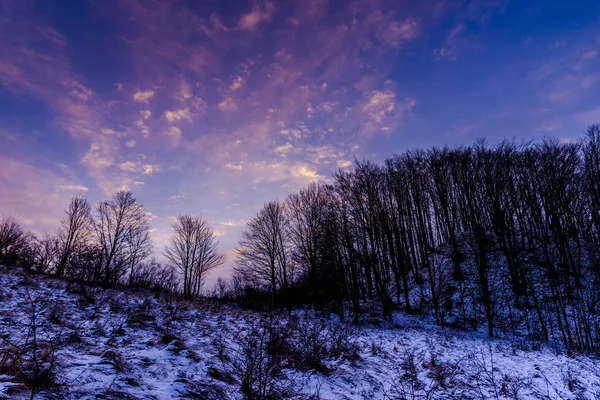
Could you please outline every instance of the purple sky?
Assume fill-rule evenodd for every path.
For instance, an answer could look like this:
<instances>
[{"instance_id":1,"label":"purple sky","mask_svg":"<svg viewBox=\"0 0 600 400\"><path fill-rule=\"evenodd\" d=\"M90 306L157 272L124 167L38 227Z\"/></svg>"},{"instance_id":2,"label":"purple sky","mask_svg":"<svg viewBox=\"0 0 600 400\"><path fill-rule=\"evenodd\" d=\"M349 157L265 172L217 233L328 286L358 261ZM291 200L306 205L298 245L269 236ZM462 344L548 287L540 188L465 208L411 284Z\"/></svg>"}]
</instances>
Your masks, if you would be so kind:
<instances>
[{"instance_id":1,"label":"purple sky","mask_svg":"<svg viewBox=\"0 0 600 400\"><path fill-rule=\"evenodd\" d=\"M354 158L379 161L408 148L468 144L483 136L493 143L505 138L532 140L548 136L569 140L579 138L587 125L600 121L600 4L596 1L556 1L446 0L434 1L362 0L286 0L280 1L186 0L0 0L0 214L17 216L33 232L54 231L71 196L80 192L95 203L122 189L130 189L152 215L153 236L158 254L166 242L175 216L181 213L201 214L213 224L229 263L218 273L226 275L234 259L234 249L244 224L266 201L278 199L314 180L326 180L339 168L348 168Z\"/></svg>"}]
</instances>

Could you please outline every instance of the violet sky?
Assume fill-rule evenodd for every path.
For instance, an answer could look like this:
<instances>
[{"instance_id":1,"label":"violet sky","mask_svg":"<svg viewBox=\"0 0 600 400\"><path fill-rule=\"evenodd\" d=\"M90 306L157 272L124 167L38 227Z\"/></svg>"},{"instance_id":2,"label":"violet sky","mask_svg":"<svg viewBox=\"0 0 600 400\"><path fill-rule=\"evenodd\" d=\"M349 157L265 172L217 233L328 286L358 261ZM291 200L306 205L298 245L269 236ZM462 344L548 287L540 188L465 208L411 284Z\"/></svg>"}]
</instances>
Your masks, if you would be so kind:
<instances>
[{"instance_id":1,"label":"violet sky","mask_svg":"<svg viewBox=\"0 0 600 400\"><path fill-rule=\"evenodd\" d=\"M491 144L506 138L529 140L552 136L567 140L578 139L587 125L600 121L600 3L596 1L404 0L0 0L0 215L18 215L27 228L37 233L54 231L72 195L80 193L97 203L120 189L130 189L151 214L154 239L158 254L166 242L175 216L181 213L201 214L213 224L229 263L217 274L226 275L234 259L234 249L244 223L267 201L281 198L312 181L326 180L339 168L348 168L355 158L379 161L409 148L469 144L485 136Z\"/></svg>"}]
</instances>

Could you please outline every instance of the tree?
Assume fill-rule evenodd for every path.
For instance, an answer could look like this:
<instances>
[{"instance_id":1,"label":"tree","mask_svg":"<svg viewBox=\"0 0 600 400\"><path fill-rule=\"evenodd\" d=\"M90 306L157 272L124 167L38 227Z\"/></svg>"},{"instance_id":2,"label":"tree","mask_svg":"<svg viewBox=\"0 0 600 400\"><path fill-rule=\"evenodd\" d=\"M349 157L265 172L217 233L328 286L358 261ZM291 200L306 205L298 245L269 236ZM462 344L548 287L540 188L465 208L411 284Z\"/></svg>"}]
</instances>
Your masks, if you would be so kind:
<instances>
[{"instance_id":1,"label":"tree","mask_svg":"<svg viewBox=\"0 0 600 400\"><path fill-rule=\"evenodd\" d=\"M288 253L287 246L289 231L288 220L285 214L283 203L277 201L268 203L248 222L247 227L242 233L242 238L239 243L237 264L234 268L235 272L241 276L247 284L258 287L264 285L268 287L271 294L271 303L274 305L276 295L280 289L289 289L290 278L288 274Z\"/></svg>"},{"instance_id":2,"label":"tree","mask_svg":"<svg viewBox=\"0 0 600 400\"><path fill-rule=\"evenodd\" d=\"M14 217L3 217L0 221L0 264L11 265L15 265L20 262L23 252L27 250L28 242L28 236L23 229L18 220Z\"/></svg>"},{"instance_id":3,"label":"tree","mask_svg":"<svg viewBox=\"0 0 600 400\"><path fill-rule=\"evenodd\" d=\"M69 207L66 211L66 216L61 221L58 237L60 249L60 257L56 267L55 273L57 277L64 277L65 270L74 257L75 253L83 250L90 239L92 231L92 226L91 207L88 200L78 195L71 199Z\"/></svg>"},{"instance_id":4,"label":"tree","mask_svg":"<svg viewBox=\"0 0 600 400\"><path fill-rule=\"evenodd\" d=\"M151 255L152 244L149 234L149 218L142 207L136 201L132 193L127 191L119 191L111 200L100 203L97 208L97 214L94 223L94 231L100 248L101 262L98 269L94 274L94 280L99 281L106 285L115 284L129 272L130 280L139 264Z\"/></svg>"},{"instance_id":5,"label":"tree","mask_svg":"<svg viewBox=\"0 0 600 400\"><path fill-rule=\"evenodd\" d=\"M309 187L289 196L286 202L290 225L290 238L295 250L293 255L298 261L307 277L310 289L315 299L322 297L322 293L317 293L322 271L321 267L324 261L321 257L327 231L323 222L327 216L327 199L324 188L317 184L311 184Z\"/></svg>"},{"instance_id":6,"label":"tree","mask_svg":"<svg viewBox=\"0 0 600 400\"><path fill-rule=\"evenodd\" d=\"M339 275L339 246L337 242L337 224L333 188L325 185L312 183L305 189L290 195L286 200L286 210L289 220L289 235L292 248L291 254L295 263L300 269L300 282L296 282L296 287L301 286L305 296L307 296L319 311L331 300L338 301L337 307L341 310L341 289L343 281Z\"/></svg>"},{"instance_id":7,"label":"tree","mask_svg":"<svg viewBox=\"0 0 600 400\"><path fill-rule=\"evenodd\" d=\"M35 238L32 242L33 261L36 269L40 272L44 273L48 273L53 266L56 265L60 252L60 244L58 238L47 233L46 233L40 238Z\"/></svg>"},{"instance_id":8,"label":"tree","mask_svg":"<svg viewBox=\"0 0 600 400\"><path fill-rule=\"evenodd\" d=\"M170 239L170 243L165 250L164 255L169 261L183 273L184 280L183 285L184 297L199 296L207 273L220 265L224 264L224 255L218 252L218 242L215 240L214 231L206 221L201 217L186 215L180 215L173 226L174 234Z\"/></svg>"}]
</instances>

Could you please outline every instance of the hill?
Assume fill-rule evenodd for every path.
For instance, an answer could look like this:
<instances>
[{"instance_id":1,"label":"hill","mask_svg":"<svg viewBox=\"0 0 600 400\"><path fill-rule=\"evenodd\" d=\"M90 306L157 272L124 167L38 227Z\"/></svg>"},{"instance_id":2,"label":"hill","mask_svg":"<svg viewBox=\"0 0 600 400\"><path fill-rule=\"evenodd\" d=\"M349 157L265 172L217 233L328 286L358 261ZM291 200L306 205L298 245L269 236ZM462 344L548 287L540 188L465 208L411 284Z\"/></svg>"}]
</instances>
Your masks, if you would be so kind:
<instances>
[{"instance_id":1,"label":"hill","mask_svg":"<svg viewBox=\"0 0 600 400\"><path fill-rule=\"evenodd\" d=\"M260 399L264 398L373 399L600 399L600 364L595 356L569 353L558 346L543 345L519 338L509 340L489 339L483 333L442 330L429 321L399 313L395 314L392 323L356 327L299 311L273 315L243 310L236 306L207 301L181 301L174 297L143 291L106 290L29 274L21 270L4 268L0 274L0 398L21 399L32 398L91 399Z\"/></svg>"}]
</instances>

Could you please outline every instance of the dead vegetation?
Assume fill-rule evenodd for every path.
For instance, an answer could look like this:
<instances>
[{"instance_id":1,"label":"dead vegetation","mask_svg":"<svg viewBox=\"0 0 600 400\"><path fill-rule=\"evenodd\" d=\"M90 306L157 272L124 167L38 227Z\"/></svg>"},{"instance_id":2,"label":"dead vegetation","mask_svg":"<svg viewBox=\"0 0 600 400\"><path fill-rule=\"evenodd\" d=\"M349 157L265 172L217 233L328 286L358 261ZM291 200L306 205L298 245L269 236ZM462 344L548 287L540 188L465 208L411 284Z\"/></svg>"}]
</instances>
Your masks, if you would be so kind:
<instances>
[{"instance_id":1,"label":"dead vegetation","mask_svg":"<svg viewBox=\"0 0 600 400\"><path fill-rule=\"evenodd\" d=\"M256 313L230 307L154 295L148 292L108 290L18 273L0 276L4 283L0 288L0 394L16 398L161 398L157 388L164 386L184 399L333 399L350 389L358 398L403 399L600 399L600 370L592 359L555 350L554 357L569 361L562 368L554 369L554 376L541 364L533 376L515 367L508 367L507 358L536 357L542 350L534 343L500 341L472 348L460 348L460 340L447 331L436 334L406 326L417 326L419 321L399 321L396 328L357 327L305 314ZM359 381L361 389L352 389Z\"/></svg>"}]
</instances>

